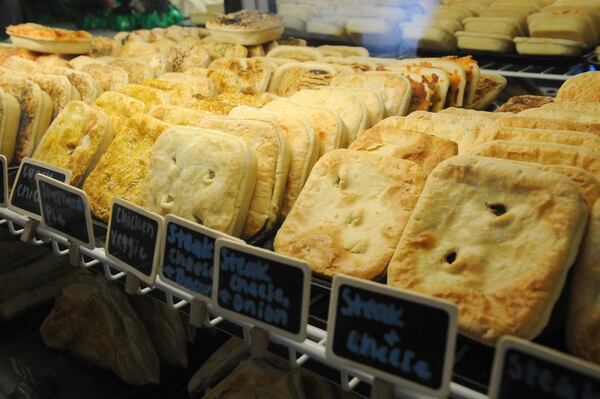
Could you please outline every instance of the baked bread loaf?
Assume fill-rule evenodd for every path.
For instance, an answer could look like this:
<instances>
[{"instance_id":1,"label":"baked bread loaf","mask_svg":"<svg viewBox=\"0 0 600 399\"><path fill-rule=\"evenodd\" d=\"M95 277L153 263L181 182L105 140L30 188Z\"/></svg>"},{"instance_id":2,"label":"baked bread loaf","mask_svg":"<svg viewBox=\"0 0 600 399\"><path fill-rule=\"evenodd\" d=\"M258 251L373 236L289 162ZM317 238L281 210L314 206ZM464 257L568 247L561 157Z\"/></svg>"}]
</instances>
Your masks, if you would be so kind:
<instances>
[{"instance_id":1,"label":"baked bread loaf","mask_svg":"<svg viewBox=\"0 0 600 399\"><path fill-rule=\"evenodd\" d=\"M600 364L600 298L599 294L600 278L600 227L600 201L596 201L592 210L586 233L574 271L570 294L566 332L567 347L571 353L593 363Z\"/></svg>"},{"instance_id":2,"label":"baked bread loaf","mask_svg":"<svg viewBox=\"0 0 600 399\"><path fill-rule=\"evenodd\" d=\"M140 112L122 120L118 125L114 125L114 138L107 150L84 182L83 189L88 196L91 214L106 223L109 219L113 197L119 197L142 207L142 200L140 196L141 185L147 173L152 147L157 139L169 126L165 123Z\"/></svg>"},{"instance_id":3,"label":"baked bread loaf","mask_svg":"<svg viewBox=\"0 0 600 399\"><path fill-rule=\"evenodd\" d=\"M333 77L338 74L338 70L333 66L329 64L321 63L305 62L303 63L286 63L277 68L272 77L270 82L268 91L279 96L287 97L303 89L313 88L321 86L328 86L331 82Z\"/></svg>"},{"instance_id":4,"label":"baked bread loaf","mask_svg":"<svg viewBox=\"0 0 600 399\"><path fill-rule=\"evenodd\" d=\"M284 134L278 127L271 123L257 120L230 118L212 116L204 119L199 126L206 129L218 130L226 134L232 135L241 139L255 151L258 162L256 184L241 237L246 240L254 237L261 232L270 231L275 225L279 217L290 164L290 150Z\"/></svg>"},{"instance_id":5,"label":"baked bread loaf","mask_svg":"<svg viewBox=\"0 0 600 399\"><path fill-rule=\"evenodd\" d=\"M19 102L11 95L0 89L0 154L5 156L9 165L12 163L19 128L20 114L21 112Z\"/></svg>"},{"instance_id":6,"label":"baked bread loaf","mask_svg":"<svg viewBox=\"0 0 600 399\"><path fill-rule=\"evenodd\" d=\"M406 77L395 75L372 72L368 72L363 74L348 74L344 73L334 76L330 83L332 87L354 88L372 90L380 95L384 103L385 110L384 117L399 115L404 115L407 111L410 104L412 92L411 86L409 81Z\"/></svg>"},{"instance_id":7,"label":"baked bread loaf","mask_svg":"<svg viewBox=\"0 0 600 399\"><path fill-rule=\"evenodd\" d=\"M170 103L170 96L164 91L147 86L136 84L127 84L116 90L117 92L136 99L145 104L145 112L150 111L153 107Z\"/></svg>"},{"instance_id":8,"label":"baked bread loaf","mask_svg":"<svg viewBox=\"0 0 600 399\"><path fill-rule=\"evenodd\" d=\"M208 112L197 109L191 109L168 104L161 105L158 105L152 108L148 114L153 117L171 125L190 126L198 126L203 119L211 114Z\"/></svg>"},{"instance_id":9,"label":"baked bread loaf","mask_svg":"<svg viewBox=\"0 0 600 399\"><path fill-rule=\"evenodd\" d=\"M474 147L470 152L474 155L512 160L516 161L533 162L555 165L575 166L586 170L600 181L600 154L584 148L560 144L553 144L537 142L492 141Z\"/></svg>"},{"instance_id":10,"label":"baked bread loaf","mask_svg":"<svg viewBox=\"0 0 600 399\"><path fill-rule=\"evenodd\" d=\"M435 166L446 159L455 156L458 152L458 148L455 142L424 133L414 131L382 126L377 126L368 130L348 148L352 150L363 151L379 155L393 156L402 159L408 160L420 165L426 175L430 173Z\"/></svg>"},{"instance_id":11,"label":"baked bread loaf","mask_svg":"<svg viewBox=\"0 0 600 399\"><path fill-rule=\"evenodd\" d=\"M319 152L319 157L330 151L340 148L345 139L344 132L343 123L339 115L334 111L326 107L318 106L304 105L285 100L275 100L265 105L263 109L285 115L291 116L302 120L312 127L317 136L320 147Z\"/></svg>"},{"instance_id":12,"label":"baked bread loaf","mask_svg":"<svg viewBox=\"0 0 600 399\"><path fill-rule=\"evenodd\" d=\"M586 72L570 78L561 86L556 96L556 102L600 102L600 72L594 72Z\"/></svg>"},{"instance_id":13,"label":"baked bread loaf","mask_svg":"<svg viewBox=\"0 0 600 399\"><path fill-rule=\"evenodd\" d=\"M10 37L13 44L19 47L38 52L45 53L76 54L82 54L91 52L92 35L84 31L75 31L56 28L52 28L37 24L30 23L15 25L9 25L5 31Z\"/></svg>"},{"instance_id":14,"label":"baked bread loaf","mask_svg":"<svg viewBox=\"0 0 600 399\"><path fill-rule=\"evenodd\" d=\"M0 77L0 87L7 93L15 98L19 103L21 111L20 116L19 129L17 135L13 159L13 163L19 163L25 157L31 156L35 147L42 137L50 123L53 109L52 101L49 95L45 92L35 83L30 80L20 77L11 77L4 75Z\"/></svg>"},{"instance_id":15,"label":"baked bread loaf","mask_svg":"<svg viewBox=\"0 0 600 399\"><path fill-rule=\"evenodd\" d=\"M519 96L513 96L501 106L493 112L509 112L517 114L522 111L532 108L538 108L550 103L554 103L554 98L547 96L523 95Z\"/></svg>"},{"instance_id":16,"label":"baked bread loaf","mask_svg":"<svg viewBox=\"0 0 600 399\"><path fill-rule=\"evenodd\" d=\"M187 127L177 126L167 130L156 142L152 149L149 168L141 190L144 206L151 211L162 215L173 214L222 232L236 236L241 234L255 186L257 175L257 159L253 149L241 139L216 131Z\"/></svg>"},{"instance_id":17,"label":"baked bread loaf","mask_svg":"<svg viewBox=\"0 0 600 399\"><path fill-rule=\"evenodd\" d=\"M41 89L51 97L53 105L52 120L54 120L63 109L72 101L77 101L81 100L81 96L75 87L70 83L69 79L65 76L49 74L34 74L28 77L29 79L39 85Z\"/></svg>"},{"instance_id":18,"label":"baked bread loaf","mask_svg":"<svg viewBox=\"0 0 600 399\"><path fill-rule=\"evenodd\" d=\"M112 129L108 117L101 111L81 101L71 101L52 123L33 154L33 158L71 171L70 185L80 186L85 178L94 167L108 147L112 139Z\"/></svg>"},{"instance_id":19,"label":"baked bread loaf","mask_svg":"<svg viewBox=\"0 0 600 399\"><path fill-rule=\"evenodd\" d=\"M364 132L366 125L368 116L365 104L359 99L351 94L337 92L328 88L322 88L315 90L307 89L299 91L292 95L288 100L301 104L323 106L331 109L338 113L343 123L346 134L346 141L340 144L340 147L345 148L355 140Z\"/></svg>"},{"instance_id":20,"label":"baked bread loaf","mask_svg":"<svg viewBox=\"0 0 600 399\"><path fill-rule=\"evenodd\" d=\"M213 61L209 67L211 69L232 71L236 74L241 84L241 91L246 94L257 95L266 92L273 72L269 64L262 59L251 58L247 59L241 58L224 57Z\"/></svg>"},{"instance_id":21,"label":"baked bread loaf","mask_svg":"<svg viewBox=\"0 0 600 399\"><path fill-rule=\"evenodd\" d=\"M257 45L279 39L283 33L284 27L283 19L280 16L254 10L242 10L237 12L224 15L206 22L206 27L209 31L212 38L217 41L221 42L239 44L247 46Z\"/></svg>"},{"instance_id":22,"label":"baked bread loaf","mask_svg":"<svg viewBox=\"0 0 600 399\"><path fill-rule=\"evenodd\" d=\"M459 332L476 340L492 344L504 335L513 335L527 339L535 338L547 324L553 307L561 292L569 269L576 257L586 224L587 208L576 185L567 177L510 162L469 156L453 157L440 164L429 176L422 193L388 267L388 285L434 296L454 302L459 307Z\"/></svg>"},{"instance_id":23,"label":"baked bread loaf","mask_svg":"<svg viewBox=\"0 0 600 399\"><path fill-rule=\"evenodd\" d=\"M47 70L48 73L57 75L66 76L79 93L81 97L81 100L90 105L94 104L94 102L101 93L102 95L102 90L100 86L92 76L86 73L63 67L54 67Z\"/></svg>"},{"instance_id":24,"label":"baked bread loaf","mask_svg":"<svg viewBox=\"0 0 600 399\"><path fill-rule=\"evenodd\" d=\"M337 150L324 155L314 167L305 186L290 213L278 232L274 243L275 251L305 261L315 273L327 276L343 274L372 280L383 275L399 238L418 198L426 177L420 167L412 162L393 157L369 153L365 151Z\"/></svg>"},{"instance_id":25,"label":"baked bread loaf","mask_svg":"<svg viewBox=\"0 0 600 399\"><path fill-rule=\"evenodd\" d=\"M247 106L238 106L229 113L229 116L236 118L261 120L272 123L278 127L285 134L290 150L290 166L280 213L282 218L286 217L304 186L308 176L319 156L319 141L314 129L300 119L283 114L273 112L263 109L259 109Z\"/></svg>"}]
</instances>

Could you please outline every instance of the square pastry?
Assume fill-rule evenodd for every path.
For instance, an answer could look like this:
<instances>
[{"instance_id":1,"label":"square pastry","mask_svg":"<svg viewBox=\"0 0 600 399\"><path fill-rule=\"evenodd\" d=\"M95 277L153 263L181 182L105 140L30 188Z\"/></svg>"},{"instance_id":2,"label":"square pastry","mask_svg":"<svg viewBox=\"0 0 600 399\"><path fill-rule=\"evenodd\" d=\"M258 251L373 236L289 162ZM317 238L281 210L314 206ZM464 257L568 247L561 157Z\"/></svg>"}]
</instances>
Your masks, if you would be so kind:
<instances>
[{"instance_id":1,"label":"square pastry","mask_svg":"<svg viewBox=\"0 0 600 399\"><path fill-rule=\"evenodd\" d=\"M107 150L101 158L96 166L85 181L83 187L89 198L90 209L93 215L101 220L107 222L110 215L112 197L120 197L135 204L141 204L140 191L142 183L147 173L152 147L159 136L170 126L163 122L141 113L122 120L119 124L114 126L114 138Z\"/></svg>"},{"instance_id":2,"label":"square pastry","mask_svg":"<svg viewBox=\"0 0 600 399\"><path fill-rule=\"evenodd\" d=\"M169 129L158 139L152 150L149 169L143 184L142 195L144 206L151 211L162 215L173 214L222 232L237 236L242 232L255 185L257 173L257 160L253 149L240 138L210 130L188 127L177 126Z\"/></svg>"},{"instance_id":3,"label":"square pastry","mask_svg":"<svg viewBox=\"0 0 600 399\"><path fill-rule=\"evenodd\" d=\"M349 148L354 150L365 151L376 154L383 155L389 155L414 162L418 164L422 167L425 174L429 174L431 170L441 162L450 157L457 155L458 148L455 142L421 132L390 127L381 126L377 126L368 130L353 143Z\"/></svg>"},{"instance_id":4,"label":"square pastry","mask_svg":"<svg viewBox=\"0 0 600 399\"><path fill-rule=\"evenodd\" d=\"M135 115L140 114L145 112L145 104L141 101L123 94L111 91L110 92L106 92L96 99L95 106L104 112L110 120L115 136L120 130L116 128L126 122L126 120Z\"/></svg>"},{"instance_id":5,"label":"square pastry","mask_svg":"<svg viewBox=\"0 0 600 399\"><path fill-rule=\"evenodd\" d=\"M313 129L301 120L290 116L248 106L238 106L231 111L228 115L236 118L255 119L272 123L279 127L285 135L290 148L290 164L281 211L281 216L286 217L301 191L311 170L318 158L319 152L319 141Z\"/></svg>"},{"instance_id":6,"label":"square pastry","mask_svg":"<svg viewBox=\"0 0 600 399\"><path fill-rule=\"evenodd\" d=\"M136 99L144 103L146 112L150 111L153 107L170 103L170 98L168 94L161 90L138 84L127 84L116 90L117 92Z\"/></svg>"},{"instance_id":7,"label":"square pastry","mask_svg":"<svg viewBox=\"0 0 600 399\"><path fill-rule=\"evenodd\" d=\"M280 215L285 185L289 171L290 157L290 151L284 133L273 123L257 120L230 118L218 116L206 117L198 127L214 130L240 138L255 151L258 160L256 185L251 200L245 225L241 235L242 239L249 239L264 231L272 230ZM223 161L229 161L229 157L225 157Z\"/></svg>"},{"instance_id":8,"label":"square pastry","mask_svg":"<svg viewBox=\"0 0 600 399\"><path fill-rule=\"evenodd\" d=\"M328 276L344 274L372 280L383 275L393 252L419 196L425 180L425 175L417 164L394 157L377 155L362 151L346 150L335 150L322 157L315 165L304 188L276 236L274 245L277 252L300 259L308 263L313 272Z\"/></svg>"},{"instance_id":9,"label":"square pastry","mask_svg":"<svg viewBox=\"0 0 600 399\"><path fill-rule=\"evenodd\" d=\"M106 150L112 140L112 132L110 123L106 115L98 109L90 106L81 101L71 101L52 123L33 154L33 158L72 171L71 185L79 186Z\"/></svg>"},{"instance_id":10,"label":"square pastry","mask_svg":"<svg viewBox=\"0 0 600 399\"><path fill-rule=\"evenodd\" d=\"M458 156L441 163L429 176L417 205L394 253L388 269L388 284L398 288L411 290L448 300L456 304L459 311L459 328L462 333L481 342L494 343L503 335L513 335L527 339L535 338L545 326L564 285L568 270L575 260L587 220L587 207L577 186L566 176L542 171L527 165L481 157Z\"/></svg>"}]
</instances>

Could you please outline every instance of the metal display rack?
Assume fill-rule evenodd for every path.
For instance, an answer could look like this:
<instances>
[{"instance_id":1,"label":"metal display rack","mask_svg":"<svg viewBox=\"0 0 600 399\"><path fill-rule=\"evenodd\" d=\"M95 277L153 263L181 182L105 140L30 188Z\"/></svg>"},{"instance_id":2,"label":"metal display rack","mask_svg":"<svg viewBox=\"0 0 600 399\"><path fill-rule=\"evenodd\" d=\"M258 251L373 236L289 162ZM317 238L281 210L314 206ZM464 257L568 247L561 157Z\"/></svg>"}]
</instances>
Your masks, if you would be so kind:
<instances>
[{"instance_id":1,"label":"metal display rack","mask_svg":"<svg viewBox=\"0 0 600 399\"><path fill-rule=\"evenodd\" d=\"M334 363L325 356L325 343L328 335L325 330L309 323L307 330L307 339L302 342L297 342L270 332L268 336L270 342L287 348L289 362L292 367L300 367L310 360L315 361L340 372L341 377L339 383L344 390L352 390L361 383L371 384L375 381L373 376L349 367ZM79 266L84 268L101 267L106 278L111 281L126 281L127 274L123 269L109 260L106 256L103 248L88 249L83 247L78 247L82 257L79 262ZM152 287L138 288L136 294L141 295L146 295L158 290L164 294L167 304L176 309L182 309L193 301L190 295L165 283L157 276L156 281ZM50 245L54 253L60 256L68 256L70 252L69 246L73 247L66 238L53 232L41 225L36 225L34 238L29 242L33 245ZM17 213L6 208L0 208L0 226L4 225L12 235L19 236L23 233L29 220ZM230 333L227 329L220 328L226 322L234 324L243 330L244 339L249 343L251 325L235 319L227 319L218 313L211 305L207 304L209 317L205 325L216 327ZM484 399L488 396L453 381L450 386L451 397L459 399ZM396 386L393 391L396 398L426 398L428 397Z\"/></svg>"}]
</instances>

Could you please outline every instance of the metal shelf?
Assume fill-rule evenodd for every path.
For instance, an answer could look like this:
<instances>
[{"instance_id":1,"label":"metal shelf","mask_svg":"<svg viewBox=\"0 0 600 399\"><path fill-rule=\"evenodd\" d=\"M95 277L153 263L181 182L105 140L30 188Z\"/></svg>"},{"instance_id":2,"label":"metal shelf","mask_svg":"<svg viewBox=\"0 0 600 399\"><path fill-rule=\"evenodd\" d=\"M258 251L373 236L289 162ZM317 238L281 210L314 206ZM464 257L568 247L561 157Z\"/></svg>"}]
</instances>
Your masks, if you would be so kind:
<instances>
[{"instance_id":1,"label":"metal shelf","mask_svg":"<svg viewBox=\"0 0 600 399\"><path fill-rule=\"evenodd\" d=\"M577 63L576 65L567 67L556 66L530 65L522 65L510 63L494 62L488 62L480 64L480 68L484 71L498 73L506 77L523 78L538 80L544 80L565 81L571 77L585 71L587 67L582 63Z\"/></svg>"},{"instance_id":2,"label":"metal shelf","mask_svg":"<svg viewBox=\"0 0 600 399\"><path fill-rule=\"evenodd\" d=\"M292 367L300 367L309 360L313 360L332 368L340 371L342 378L339 382L343 389L350 390L360 383L372 384L374 379L372 375L335 363L325 357L325 344L327 337L326 331L310 324L307 329L308 337L304 342L296 342L276 334L269 333L269 340L288 349L289 362ZM80 266L86 268L102 266L106 279L114 281L123 279L128 275L124 270L107 259L103 248L96 248L92 250L80 247L80 253L91 260L87 261L81 260ZM192 302L192 297L188 294L167 284L157 277L154 286L136 290L138 295L147 295L154 290L159 290L164 293L167 304L176 309L180 309ZM43 226L38 225L35 230L35 236L31 242L32 245L50 245L55 253L60 256L69 256L69 243L67 239L51 231ZM0 225L6 225L12 235L21 235L28 219L6 208L0 208ZM485 399L487 396L459 384L452 382L450 387L451 397L459 399ZM210 317L205 325L217 327L225 318L216 311L211 305L207 304ZM397 386L394 391L395 398L427 398L426 396L412 392ZM244 332L244 337L248 338L250 333L251 325L234 319L227 319L227 321L240 327Z\"/></svg>"}]
</instances>

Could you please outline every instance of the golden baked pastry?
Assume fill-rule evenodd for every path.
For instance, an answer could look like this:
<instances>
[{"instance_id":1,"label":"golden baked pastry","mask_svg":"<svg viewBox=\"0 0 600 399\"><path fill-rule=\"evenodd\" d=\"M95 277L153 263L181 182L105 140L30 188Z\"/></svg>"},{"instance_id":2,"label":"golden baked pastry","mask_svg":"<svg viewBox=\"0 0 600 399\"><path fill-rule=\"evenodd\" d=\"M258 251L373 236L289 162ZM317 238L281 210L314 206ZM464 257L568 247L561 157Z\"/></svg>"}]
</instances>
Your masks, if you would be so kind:
<instances>
[{"instance_id":1,"label":"golden baked pastry","mask_svg":"<svg viewBox=\"0 0 600 399\"><path fill-rule=\"evenodd\" d=\"M3 67L12 71L17 74L27 77L34 74L38 74L42 72L42 68L39 64L34 61L30 60L17 56L12 55L8 57L2 64L2 68Z\"/></svg>"},{"instance_id":2,"label":"golden baked pastry","mask_svg":"<svg viewBox=\"0 0 600 399\"><path fill-rule=\"evenodd\" d=\"M600 279L600 228L600 201L596 201L592 210L586 233L574 271L570 294L568 310L568 319L566 329L566 340L569 351L575 355L593 363L600 364L600 297L599 293Z\"/></svg>"},{"instance_id":3,"label":"golden baked pastry","mask_svg":"<svg viewBox=\"0 0 600 399\"><path fill-rule=\"evenodd\" d=\"M191 107L196 102L202 99L213 97L216 93L215 85L209 78L205 78L182 74L183 73L167 73L156 79L150 79L143 82L144 85L165 91L169 95L172 104L187 107Z\"/></svg>"},{"instance_id":4,"label":"golden baked pastry","mask_svg":"<svg viewBox=\"0 0 600 399\"><path fill-rule=\"evenodd\" d=\"M596 102L600 101L600 72L593 71L595 72L586 72L570 78L562 85L557 94L556 99L557 102L573 102L590 101Z\"/></svg>"},{"instance_id":5,"label":"golden baked pastry","mask_svg":"<svg viewBox=\"0 0 600 399\"><path fill-rule=\"evenodd\" d=\"M549 102L546 104L542 105L542 108L546 110L559 110L578 111L584 113L600 113L600 102Z\"/></svg>"},{"instance_id":6,"label":"golden baked pastry","mask_svg":"<svg viewBox=\"0 0 600 399\"><path fill-rule=\"evenodd\" d=\"M553 97L545 96L522 95L520 96L513 96L501 106L494 112L505 112L518 113L525 110L532 108L536 108L541 107L546 104L555 102Z\"/></svg>"},{"instance_id":7,"label":"golden baked pastry","mask_svg":"<svg viewBox=\"0 0 600 399\"><path fill-rule=\"evenodd\" d=\"M120 87L117 92L136 99L144 103L146 112L150 111L154 107L158 105L169 104L170 102L170 96L164 91L147 86L135 84L127 84L127 85Z\"/></svg>"},{"instance_id":8,"label":"golden baked pastry","mask_svg":"<svg viewBox=\"0 0 600 399\"><path fill-rule=\"evenodd\" d=\"M153 146L149 169L143 184L142 193L145 208L162 215L173 214L225 233L237 236L242 232L257 178L257 159L252 147L239 138L216 131L196 128L176 126L166 131Z\"/></svg>"},{"instance_id":9,"label":"golden baked pastry","mask_svg":"<svg viewBox=\"0 0 600 399\"><path fill-rule=\"evenodd\" d=\"M455 142L428 134L415 131L401 129L392 127L377 126L368 130L348 148L352 150L363 151L379 155L393 156L402 159L408 160L420 165L426 175L439 163L458 154L458 148Z\"/></svg>"},{"instance_id":10,"label":"golden baked pastry","mask_svg":"<svg viewBox=\"0 0 600 399\"><path fill-rule=\"evenodd\" d=\"M167 53L167 60L170 66L170 70L174 72L183 72L192 67L199 67L204 68L209 65L211 58L208 50L200 46L184 45L177 45L170 47Z\"/></svg>"},{"instance_id":11,"label":"golden baked pastry","mask_svg":"<svg viewBox=\"0 0 600 399\"><path fill-rule=\"evenodd\" d=\"M479 144L485 142L494 140L515 141L542 142L560 144L583 147L595 152L600 153L600 137L591 133L571 131L540 129L533 129L506 127L493 127L493 128L485 130L478 137L475 144Z\"/></svg>"},{"instance_id":12,"label":"golden baked pastry","mask_svg":"<svg viewBox=\"0 0 600 399\"><path fill-rule=\"evenodd\" d=\"M75 31L49 27L32 23L27 23L16 25L9 25L6 30L6 33L11 36L11 40L16 46L43 53L81 54L90 52L92 48L91 44L92 40L92 35L84 31Z\"/></svg>"},{"instance_id":13,"label":"golden baked pastry","mask_svg":"<svg viewBox=\"0 0 600 399\"><path fill-rule=\"evenodd\" d=\"M14 163L19 163L23 157L29 157L42 137L50 123L53 109L52 101L49 95L45 92L35 83L30 80L20 77L11 77L4 75L0 77L0 87L7 93L12 96L19 102L21 110L20 119L13 159Z\"/></svg>"},{"instance_id":14,"label":"golden baked pastry","mask_svg":"<svg viewBox=\"0 0 600 399\"><path fill-rule=\"evenodd\" d=\"M210 64L209 68L213 70L226 70L234 72L240 80L241 86L241 91L246 94L256 95L266 92L273 72L269 64L265 61L261 59L249 58L250 59L240 58L224 57L215 60Z\"/></svg>"},{"instance_id":15,"label":"golden baked pastry","mask_svg":"<svg viewBox=\"0 0 600 399\"><path fill-rule=\"evenodd\" d=\"M20 106L17 100L11 95L0 89L0 153L6 157L9 165L12 163L17 138L17 134L19 130L20 112L21 114Z\"/></svg>"},{"instance_id":16,"label":"golden baked pastry","mask_svg":"<svg viewBox=\"0 0 600 399\"><path fill-rule=\"evenodd\" d=\"M272 77L269 86L269 92L273 93L280 96L287 97L303 89L312 88L322 86L328 86L331 82L333 77L338 74L338 70L330 64L307 62L299 63L287 63L282 65L277 68Z\"/></svg>"},{"instance_id":17,"label":"golden baked pastry","mask_svg":"<svg viewBox=\"0 0 600 399\"><path fill-rule=\"evenodd\" d=\"M311 62L309 61L318 62L324 56L317 48L311 47L304 47L284 45L280 45L270 50L267 54L267 58L283 58L290 59L294 60L298 62Z\"/></svg>"},{"instance_id":18,"label":"golden baked pastry","mask_svg":"<svg viewBox=\"0 0 600 399\"><path fill-rule=\"evenodd\" d=\"M432 171L388 267L388 285L434 296L454 302L458 306L460 332L478 341L494 343L505 334L529 339L535 338L547 324L553 307L561 292L569 269L576 257L587 219L587 207L576 185L567 177L515 163L481 157L461 156L445 161Z\"/></svg>"},{"instance_id":19,"label":"golden baked pastry","mask_svg":"<svg viewBox=\"0 0 600 399\"><path fill-rule=\"evenodd\" d=\"M256 184L249 207L248 214L241 236L245 240L256 236L259 232L270 231L275 226L280 214L285 185L288 176L290 161L290 150L284 134L278 127L271 123L257 120L230 118L213 116L205 118L198 127L220 131L242 139L249 147L253 148L258 160Z\"/></svg>"},{"instance_id":20,"label":"golden baked pastry","mask_svg":"<svg viewBox=\"0 0 600 399\"><path fill-rule=\"evenodd\" d=\"M232 117L246 119L254 119L261 120L272 123L278 127L285 135L290 149L290 166L280 213L283 219L287 216L301 191L306 181L311 170L318 158L320 149L319 142L314 129L300 119L291 116L262 109L246 106L237 106L228 115Z\"/></svg>"},{"instance_id":21,"label":"golden baked pastry","mask_svg":"<svg viewBox=\"0 0 600 399\"><path fill-rule=\"evenodd\" d=\"M575 166L584 169L593 174L596 178L600 180L600 154L585 148L567 145L535 142L495 141L491 141L473 148L470 152L474 155L512 160L556 165Z\"/></svg>"},{"instance_id":22,"label":"golden baked pastry","mask_svg":"<svg viewBox=\"0 0 600 399\"><path fill-rule=\"evenodd\" d=\"M217 41L244 45L248 46L261 44L278 39L282 35L284 28L283 20L280 16L254 10L243 10L225 15L206 22L206 27L209 31L213 39Z\"/></svg>"},{"instance_id":23,"label":"golden baked pastry","mask_svg":"<svg viewBox=\"0 0 600 399\"><path fill-rule=\"evenodd\" d=\"M146 104L132 97L116 92L104 92L95 102L95 106L101 109L107 116L110 120L114 135L117 135L121 130L116 127L124 124L126 120L138 114L144 113Z\"/></svg>"},{"instance_id":24,"label":"golden baked pastry","mask_svg":"<svg viewBox=\"0 0 600 399\"><path fill-rule=\"evenodd\" d=\"M379 73L375 72L368 72L364 74L350 74L342 73L337 75L332 78L331 83L331 87L344 87L365 89L372 90L378 93L384 102L385 110L384 117L396 115L404 115L407 111L410 103L412 92L410 83L406 77Z\"/></svg>"},{"instance_id":25,"label":"golden baked pastry","mask_svg":"<svg viewBox=\"0 0 600 399\"><path fill-rule=\"evenodd\" d=\"M240 44L235 44L222 42L218 42L213 40L206 40L206 38L201 41L203 42L202 47L206 49L209 53L211 59L215 59L223 57L247 57L248 53L247 48Z\"/></svg>"},{"instance_id":26,"label":"golden baked pastry","mask_svg":"<svg viewBox=\"0 0 600 399\"><path fill-rule=\"evenodd\" d=\"M343 123L339 115L334 111L325 107L304 105L299 104L284 100L275 100L264 106L266 110L294 117L303 120L313 128L318 138L320 145L319 155L321 156L330 151L340 148L341 144L345 141L344 134Z\"/></svg>"},{"instance_id":27,"label":"golden baked pastry","mask_svg":"<svg viewBox=\"0 0 600 399\"><path fill-rule=\"evenodd\" d=\"M90 209L93 215L104 222L109 220L112 197L118 197L141 206L140 189L147 172L152 148L156 140L170 125L142 113L139 113L122 120L120 124L114 126L114 138L107 150L84 182L83 189L88 196Z\"/></svg>"},{"instance_id":28,"label":"golden baked pastry","mask_svg":"<svg viewBox=\"0 0 600 399\"><path fill-rule=\"evenodd\" d=\"M193 109L176 106L174 105L165 104L161 105L157 105L150 110L149 115L164 122L172 125L191 126L198 126L204 117L211 115L208 111L204 111L199 109Z\"/></svg>"},{"instance_id":29,"label":"golden baked pastry","mask_svg":"<svg viewBox=\"0 0 600 399\"><path fill-rule=\"evenodd\" d=\"M66 76L47 74L35 74L28 77L29 79L39 85L42 90L49 94L53 103L52 119L55 119L62 110L66 107L69 102L82 100L79 93Z\"/></svg>"},{"instance_id":30,"label":"golden baked pastry","mask_svg":"<svg viewBox=\"0 0 600 399\"><path fill-rule=\"evenodd\" d=\"M53 54L48 55L43 55L36 58L35 61L37 63L43 68L41 69L46 69L54 67L69 67L67 59L63 58L62 56Z\"/></svg>"},{"instance_id":31,"label":"golden baked pastry","mask_svg":"<svg viewBox=\"0 0 600 399\"><path fill-rule=\"evenodd\" d=\"M87 73L95 79L100 86L102 91L113 91L125 85L130 81L127 73L123 68L99 63L93 63L84 66L81 68L81 72Z\"/></svg>"},{"instance_id":32,"label":"golden baked pastry","mask_svg":"<svg viewBox=\"0 0 600 399\"><path fill-rule=\"evenodd\" d=\"M76 88L80 95L82 100L88 104L93 104L97 97L102 93L102 89L93 77L89 74L64 67L54 67L47 70L48 73L57 75L66 76L74 87Z\"/></svg>"},{"instance_id":33,"label":"golden baked pastry","mask_svg":"<svg viewBox=\"0 0 600 399\"><path fill-rule=\"evenodd\" d=\"M335 150L325 155L317 162L293 208L276 235L274 245L276 252L303 260L310 265L313 272L328 276L344 274L367 279L379 278L385 271L393 251L415 205L425 181L425 176L420 167L412 162L393 157L377 155L363 151Z\"/></svg>"},{"instance_id":34,"label":"golden baked pastry","mask_svg":"<svg viewBox=\"0 0 600 399\"><path fill-rule=\"evenodd\" d=\"M365 106L367 113L367 119L365 128L369 128L373 126L383 119L385 109L385 105L381 96L376 91L372 90L356 88L338 87L328 87L326 90L339 93L349 94L359 99Z\"/></svg>"},{"instance_id":35,"label":"golden baked pastry","mask_svg":"<svg viewBox=\"0 0 600 399\"><path fill-rule=\"evenodd\" d=\"M94 167L112 140L112 130L109 119L103 112L80 101L71 101L52 123L33 154L33 158L71 171L71 177L70 184L77 186L81 185L86 176Z\"/></svg>"},{"instance_id":36,"label":"golden baked pastry","mask_svg":"<svg viewBox=\"0 0 600 399\"><path fill-rule=\"evenodd\" d=\"M127 72L128 78L129 83L140 84L144 81L155 77L155 70L149 65L139 60L132 58L118 58L108 62L109 65L121 68Z\"/></svg>"},{"instance_id":37,"label":"golden baked pastry","mask_svg":"<svg viewBox=\"0 0 600 399\"><path fill-rule=\"evenodd\" d=\"M494 122L495 126L506 127L515 127L520 128L539 129L562 130L567 130L592 133L596 135L600 135L600 123L582 123L555 119L519 116L513 116L503 117L498 119Z\"/></svg>"},{"instance_id":38,"label":"golden baked pastry","mask_svg":"<svg viewBox=\"0 0 600 399\"><path fill-rule=\"evenodd\" d=\"M209 69L193 67L185 71L185 74L201 77L209 77L213 82L217 93L234 92L240 92L242 88L241 82L236 73L229 70L219 69Z\"/></svg>"},{"instance_id":39,"label":"golden baked pastry","mask_svg":"<svg viewBox=\"0 0 600 399\"><path fill-rule=\"evenodd\" d=\"M337 45L322 45L318 47L318 49L324 57L332 56L333 57L369 57L369 52L366 48L362 47L358 47Z\"/></svg>"}]
</instances>

